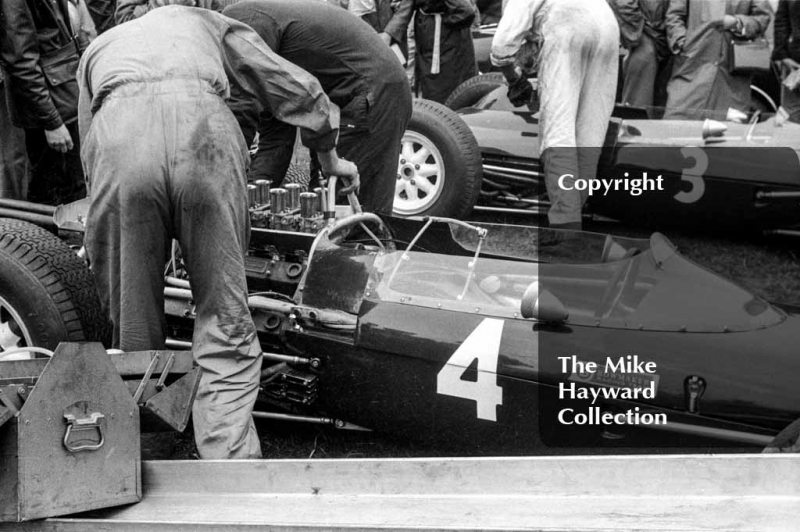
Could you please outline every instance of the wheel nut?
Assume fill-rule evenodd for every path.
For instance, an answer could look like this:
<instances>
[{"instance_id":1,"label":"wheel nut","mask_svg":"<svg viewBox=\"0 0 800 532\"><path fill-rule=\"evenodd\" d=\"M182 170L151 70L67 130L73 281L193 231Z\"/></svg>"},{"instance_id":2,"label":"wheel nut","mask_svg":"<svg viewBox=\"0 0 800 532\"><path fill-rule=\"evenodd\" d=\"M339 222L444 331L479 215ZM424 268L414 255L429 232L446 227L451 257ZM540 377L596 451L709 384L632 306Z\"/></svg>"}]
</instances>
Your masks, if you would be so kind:
<instances>
[{"instance_id":1,"label":"wheel nut","mask_svg":"<svg viewBox=\"0 0 800 532\"><path fill-rule=\"evenodd\" d=\"M420 169L420 165L416 164L415 167L416 170L419 170Z\"/></svg>"},{"instance_id":2,"label":"wheel nut","mask_svg":"<svg viewBox=\"0 0 800 532\"><path fill-rule=\"evenodd\" d=\"M415 180L413 179L411 179L410 182L411 185L415 185Z\"/></svg>"},{"instance_id":3,"label":"wheel nut","mask_svg":"<svg viewBox=\"0 0 800 532\"><path fill-rule=\"evenodd\" d=\"M400 162L401 164L405 164L406 162L406 160L405 159L401 159Z\"/></svg>"}]
</instances>

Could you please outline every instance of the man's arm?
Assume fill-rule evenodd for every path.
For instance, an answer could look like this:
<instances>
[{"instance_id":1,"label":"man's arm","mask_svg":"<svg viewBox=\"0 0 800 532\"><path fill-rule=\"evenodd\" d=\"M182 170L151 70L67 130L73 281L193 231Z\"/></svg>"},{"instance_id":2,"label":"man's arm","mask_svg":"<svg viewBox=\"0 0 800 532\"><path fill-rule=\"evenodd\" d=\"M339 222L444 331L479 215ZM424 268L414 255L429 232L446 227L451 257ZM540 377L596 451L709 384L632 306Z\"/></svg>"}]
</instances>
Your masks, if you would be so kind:
<instances>
[{"instance_id":1,"label":"man's arm","mask_svg":"<svg viewBox=\"0 0 800 532\"><path fill-rule=\"evenodd\" d=\"M85 55L80 63L76 76L79 87L78 118L80 140L80 144L84 145L84 140L91 126L93 115L91 111L92 96L91 87L87 70L88 57Z\"/></svg>"},{"instance_id":2,"label":"man's arm","mask_svg":"<svg viewBox=\"0 0 800 532\"><path fill-rule=\"evenodd\" d=\"M749 13L745 15L735 15L740 23L740 30L735 33L742 37L750 39L764 35L771 21L773 14L772 6L768 0L751 0Z\"/></svg>"},{"instance_id":3,"label":"man's arm","mask_svg":"<svg viewBox=\"0 0 800 532\"><path fill-rule=\"evenodd\" d=\"M445 0L446 13L443 17L443 22L452 26L462 28L471 25L478 13L476 5L470 0Z\"/></svg>"},{"instance_id":4,"label":"man's arm","mask_svg":"<svg viewBox=\"0 0 800 532\"><path fill-rule=\"evenodd\" d=\"M389 38L387 44L391 44L392 41L399 43L403 42L407 31L408 25L414 12L415 4L415 0L401 0L396 10L384 29L383 33L380 34L386 43L386 35Z\"/></svg>"},{"instance_id":5,"label":"man's arm","mask_svg":"<svg viewBox=\"0 0 800 532\"><path fill-rule=\"evenodd\" d=\"M669 0L669 6L665 17L666 25L667 37L670 49L673 54L678 54L683 51L687 30L688 0Z\"/></svg>"},{"instance_id":6,"label":"man's arm","mask_svg":"<svg viewBox=\"0 0 800 532\"><path fill-rule=\"evenodd\" d=\"M15 91L24 97L27 114L35 117L38 126L48 130L55 130L64 124L50 96L43 72L39 64L39 44L32 16L24 0L1 0L0 5L1 12L0 25L0 54L9 85L13 84Z\"/></svg>"},{"instance_id":7,"label":"man's arm","mask_svg":"<svg viewBox=\"0 0 800 532\"><path fill-rule=\"evenodd\" d=\"M352 182L357 179L357 170L352 163L339 159L335 152L339 123L339 109L326 96L316 78L304 70L280 57L269 48L253 29L229 18L230 24L222 39L223 62L229 80L244 92L254 95L261 103L266 105L278 120L300 127L303 144L317 152L324 172L349 178Z\"/></svg>"},{"instance_id":8,"label":"man's arm","mask_svg":"<svg viewBox=\"0 0 800 532\"><path fill-rule=\"evenodd\" d=\"M499 23L492 42L490 58L493 65L501 68L505 74L511 74L516 55L525 41L526 37L533 28L535 14L542 5L545 0L509 0L504 9L503 15Z\"/></svg>"}]
</instances>

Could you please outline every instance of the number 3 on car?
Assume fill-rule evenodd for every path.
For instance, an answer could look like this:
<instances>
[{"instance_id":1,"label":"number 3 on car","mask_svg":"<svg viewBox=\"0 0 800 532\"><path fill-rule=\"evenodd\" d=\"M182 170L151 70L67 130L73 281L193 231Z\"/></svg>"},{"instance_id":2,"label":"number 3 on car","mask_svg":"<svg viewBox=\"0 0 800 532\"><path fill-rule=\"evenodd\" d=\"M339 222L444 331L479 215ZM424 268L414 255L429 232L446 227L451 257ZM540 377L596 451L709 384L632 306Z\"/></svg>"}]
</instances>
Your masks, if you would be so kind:
<instances>
[{"instance_id":1,"label":"number 3 on car","mask_svg":"<svg viewBox=\"0 0 800 532\"><path fill-rule=\"evenodd\" d=\"M693 167L685 169L682 173L681 180L689 183L692 187L687 191L681 191L674 196L677 201L688 204L696 202L702 198L705 192L705 184L703 177L708 168L709 164L708 155L701 149L697 147L683 147L681 153L685 159L693 159L695 163Z\"/></svg>"},{"instance_id":2,"label":"number 3 on car","mask_svg":"<svg viewBox=\"0 0 800 532\"><path fill-rule=\"evenodd\" d=\"M437 379L437 393L476 401L477 418L496 422L496 407L502 404L503 389L497 384L497 369L500 345L504 321L497 319L484 319L456 350L438 374ZM473 381L462 380L462 376L477 358L477 380Z\"/></svg>"}]
</instances>

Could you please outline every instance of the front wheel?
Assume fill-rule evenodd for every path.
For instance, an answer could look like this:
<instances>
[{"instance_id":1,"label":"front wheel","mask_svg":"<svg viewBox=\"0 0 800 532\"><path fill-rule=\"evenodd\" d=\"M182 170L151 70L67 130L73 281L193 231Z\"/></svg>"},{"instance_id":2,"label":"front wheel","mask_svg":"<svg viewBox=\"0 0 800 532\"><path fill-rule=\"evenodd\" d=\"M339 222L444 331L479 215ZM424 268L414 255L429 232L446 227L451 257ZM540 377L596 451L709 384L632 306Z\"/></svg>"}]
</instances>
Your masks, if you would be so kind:
<instances>
[{"instance_id":1,"label":"front wheel","mask_svg":"<svg viewBox=\"0 0 800 532\"><path fill-rule=\"evenodd\" d=\"M479 196L482 182L482 162L477 142L469 127L456 113L441 104L423 99L414 100L412 116L403 137L398 169L393 210L396 216L439 216L463 219L471 212Z\"/></svg>"},{"instance_id":2,"label":"front wheel","mask_svg":"<svg viewBox=\"0 0 800 532\"><path fill-rule=\"evenodd\" d=\"M4 351L26 347L39 347L54 350L60 341L108 341L108 323L103 317L94 281L88 268L72 249L52 234L37 226L20 220L0 219L0 360Z\"/></svg>"}]
</instances>

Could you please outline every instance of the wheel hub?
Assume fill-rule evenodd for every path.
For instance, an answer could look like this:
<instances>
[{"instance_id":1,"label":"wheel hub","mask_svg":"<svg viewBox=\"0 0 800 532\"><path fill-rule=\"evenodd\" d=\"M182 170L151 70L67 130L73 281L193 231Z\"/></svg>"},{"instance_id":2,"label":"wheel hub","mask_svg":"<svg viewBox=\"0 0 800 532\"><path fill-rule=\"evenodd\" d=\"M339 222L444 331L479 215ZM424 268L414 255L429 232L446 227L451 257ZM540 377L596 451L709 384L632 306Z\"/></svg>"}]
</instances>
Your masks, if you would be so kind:
<instances>
[{"instance_id":1,"label":"wheel hub","mask_svg":"<svg viewBox=\"0 0 800 532\"><path fill-rule=\"evenodd\" d=\"M3 359L3 351L30 345L30 336L18 314L1 296L0 298L0 359ZM26 354L11 355L6 359L28 358L32 358L32 355Z\"/></svg>"},{"instance_id":2,"label":"wheel hub","mask_svg":"<svg viewBox=\"0 0 800 532\"><path fill-rule=\"evenodd\" d=\"M431 208L440 197L444 184L445 174L444 161L440 152L433 142L427 137L414 131L407 131L402 140L402 149L398 166L394 205L393 211L398 215L406 216L419 214Z\"/></svg>"}]
</instances>

